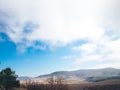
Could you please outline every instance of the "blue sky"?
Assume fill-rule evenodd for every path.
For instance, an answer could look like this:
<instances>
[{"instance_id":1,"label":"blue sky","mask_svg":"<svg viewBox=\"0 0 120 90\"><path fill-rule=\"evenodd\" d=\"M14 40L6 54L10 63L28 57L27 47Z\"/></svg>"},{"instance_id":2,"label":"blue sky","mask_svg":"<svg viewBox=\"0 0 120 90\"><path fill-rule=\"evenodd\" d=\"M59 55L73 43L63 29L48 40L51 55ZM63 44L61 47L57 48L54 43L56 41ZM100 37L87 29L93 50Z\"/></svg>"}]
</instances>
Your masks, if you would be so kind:
<instances>
[{"instance_id":1,"label":"blue sky","mask_svg":"<svg viewBox=\"0 0 120 90\"><path fill-rule=\"evenodd\" d=\"M12 0L0 0L0 60L1 62L0 69L7 67L11 67L20 76L32 76L32 77L57 71L84 69L93 68L105 68L107 67L120 68L120 54L119 56L120 50L120 12L119 7L120 1L118 0L35 0L37 1L31 0L18 0L20 1Z\"/></svg>"}]
</instances>

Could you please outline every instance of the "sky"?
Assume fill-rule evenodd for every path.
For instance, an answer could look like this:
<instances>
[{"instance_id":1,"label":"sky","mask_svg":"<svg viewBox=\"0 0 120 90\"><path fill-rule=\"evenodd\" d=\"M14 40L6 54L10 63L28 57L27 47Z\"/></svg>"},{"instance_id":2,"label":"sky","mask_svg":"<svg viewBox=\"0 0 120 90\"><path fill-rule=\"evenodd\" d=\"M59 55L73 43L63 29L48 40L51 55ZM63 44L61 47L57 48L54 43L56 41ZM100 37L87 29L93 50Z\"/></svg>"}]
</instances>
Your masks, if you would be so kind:
<instances>
[{"instance_id":1,"label":"sky","mask_svg":"<svg viewBox=\"0 0 120 90\"><path fill-rule=\"evenodd\" d=\"M49 73L56 71L68 71L82 69L86 69L105 68L107 67L120 68L120 26L120 0L0 0L0 62L1 62L0 66L0 70L7 67L11 67L20 76L29 76L33 77Z\"/></svg>"}]
</instances>

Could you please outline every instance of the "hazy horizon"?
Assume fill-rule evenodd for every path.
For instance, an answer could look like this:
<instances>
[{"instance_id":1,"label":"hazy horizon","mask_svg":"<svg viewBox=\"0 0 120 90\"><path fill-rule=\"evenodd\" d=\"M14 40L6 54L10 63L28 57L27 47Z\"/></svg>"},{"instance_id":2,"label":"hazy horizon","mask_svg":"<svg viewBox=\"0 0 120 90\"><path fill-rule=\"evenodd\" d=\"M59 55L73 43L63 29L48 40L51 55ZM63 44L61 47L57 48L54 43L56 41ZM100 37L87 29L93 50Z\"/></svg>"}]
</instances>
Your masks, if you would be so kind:
<instances>
[{"instance_id":1,"label":"hazy horizon","mask_svg":"<svg viewBox=\"0 0 120 90\"><path fill-rule=\"evenodd\" d=\"M1 62L0 66L0 70L7 67L11 67L20 76L29 76L33 77L36 76L50 73L56 71L68 71L82 69L106 68L109 67L116 68L120 68L120 10L120 0L0 0L0 62Z\"/></svg>"}]
</instances>

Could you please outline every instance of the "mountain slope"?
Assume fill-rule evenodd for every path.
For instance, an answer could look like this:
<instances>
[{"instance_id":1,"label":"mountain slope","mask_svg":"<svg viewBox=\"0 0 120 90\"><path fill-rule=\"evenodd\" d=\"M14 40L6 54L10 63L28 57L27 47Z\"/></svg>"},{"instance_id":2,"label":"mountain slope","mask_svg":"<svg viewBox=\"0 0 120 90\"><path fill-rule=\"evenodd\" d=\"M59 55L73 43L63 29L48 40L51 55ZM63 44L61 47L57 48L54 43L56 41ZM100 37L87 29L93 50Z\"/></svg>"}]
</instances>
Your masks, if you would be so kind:
<instances>
[{"instance_id":1,"label":"mountain slope","mask_svg":"<svg viewBox=\"0 0 120 90\"><path fill-rule=\"evenodd\" d=\"M26 76L23 76L16 78L21 81L30 80L33 78Z\"/></svg>"},{"instance_id":2,"label":"mountain slope","mask_svg":"<svg viewBox=\"0 0 120 90\"><path fill-rule=\"evenodd\" d=\"M54 72L50 74L45 75L41 75L30 80L40 81L44 81L51 77L55 78L60 77L61 77L66 81L70 81L68 82L73 81L79 82L82 81L87 81L91 82L96 81L94 82L98 81L102 81L107 80L111 79L109 80L114 79L120 79L120 69L108 68L104 68L106 69L84 69L73 71L62 71Z\"/></svg>"}]
</instances>

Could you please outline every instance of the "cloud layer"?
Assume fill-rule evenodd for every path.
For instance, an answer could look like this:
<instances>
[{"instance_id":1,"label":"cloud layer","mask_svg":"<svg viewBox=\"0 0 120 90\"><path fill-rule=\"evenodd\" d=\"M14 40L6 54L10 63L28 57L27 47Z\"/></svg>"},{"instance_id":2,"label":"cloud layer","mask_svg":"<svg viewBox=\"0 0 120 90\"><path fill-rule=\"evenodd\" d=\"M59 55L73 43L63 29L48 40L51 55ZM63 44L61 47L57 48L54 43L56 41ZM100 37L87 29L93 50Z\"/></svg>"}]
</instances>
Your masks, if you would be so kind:
<instances>
[{"instance_id":1,"label":"cloud layer","mask_svg":"<svg viewBox=\"0 0 120 90\"><path fill-rule=\"evenodd\" d=\"M20 1L12 0L0 0L0 32L6 33L12 42L14 42L18 47L18 51L24 52L26 47L31 47L31 46L37 49L45 49L46 45L50 47L60 47L68 45L74 42L75 41L82 40L86 40L89 42L78 46L76 46L72 47L74 51L78 52L82 52L82 54L76 59L75 63L80 63L88 61L93 61L102 60L105 62L109 62L120 63L120 58L118 54L120 53L120 21L120 12L119 7L120 1L118 0L18 0ZM40 42L40 44L36 44L36 42Z\"/></svg>"},{"instance_id":2,"label":"cloud layer","mask_svg":"<svg viewBox=\"0 0 120 90\"><path fill-rule=\"evenodd\" d=\"M52 1L47 0L43 1L39 0L33 1L23 0L25 1L5 0L1 0L0 3L1 3L0 7L1 15L1 23L5 23L8 28L6 32L13 42L18 43L23 41L23 39L27 41L34 41L36 40L45 42L49 44L56 45L60 43L64 45L65 43L65 45L72 42L72 41L82 39L88 39L92 40L96 39L97 40L101 38L105 31L105 28L117 30L115 32L114 30L115 36L119 28L119 16L117 19L119 9L118 8L114 8L115 4L112 0L104 0L106 1L100 0L90 0L92 1L86 0L85 1L79 0L64 0L50 0ZM114 13L116 14L114 16L113 12ZM116 18L117 20L114 19Z\"/></svg>"}]
</instances>

